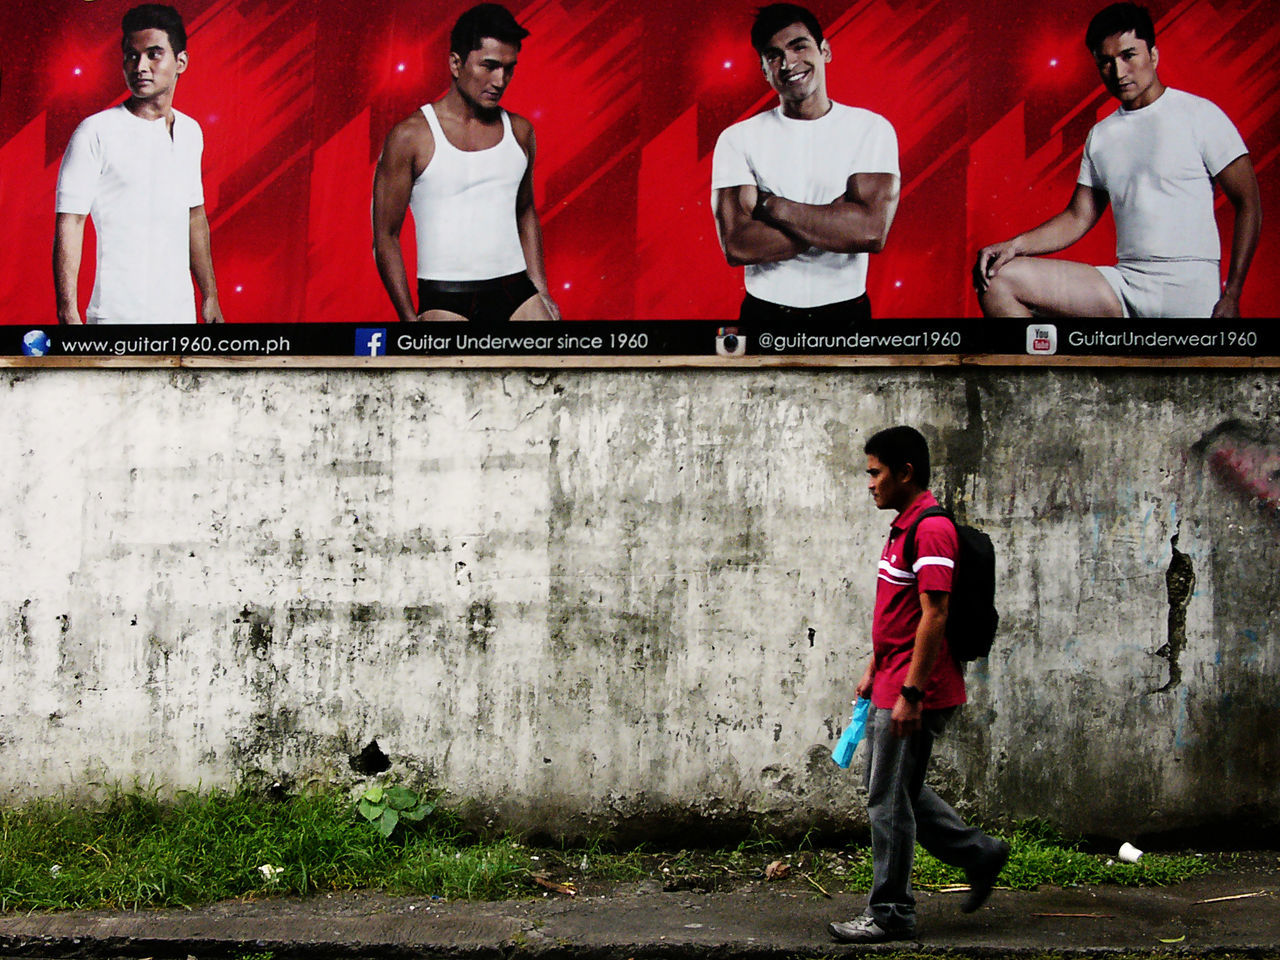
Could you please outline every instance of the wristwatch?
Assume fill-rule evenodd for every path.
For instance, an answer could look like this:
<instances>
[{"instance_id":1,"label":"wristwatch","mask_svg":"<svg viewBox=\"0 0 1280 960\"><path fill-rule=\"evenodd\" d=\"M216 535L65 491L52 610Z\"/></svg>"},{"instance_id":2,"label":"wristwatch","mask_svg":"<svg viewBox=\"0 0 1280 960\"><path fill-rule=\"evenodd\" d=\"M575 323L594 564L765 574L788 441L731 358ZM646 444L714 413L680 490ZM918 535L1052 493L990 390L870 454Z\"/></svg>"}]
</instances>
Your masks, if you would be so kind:
<instances>
[{"instance_id":1,"label":"wristwatch","mask_svg":"<svg viewBox=\"0 0 1280 960\"><path fill-rule=\"evenodd\" d=\"M917 687L904 685L900 691L902 697L909 703L913 705L920 704L923 700L925 695L923 690Z\"/></svg>"}]
</instances>

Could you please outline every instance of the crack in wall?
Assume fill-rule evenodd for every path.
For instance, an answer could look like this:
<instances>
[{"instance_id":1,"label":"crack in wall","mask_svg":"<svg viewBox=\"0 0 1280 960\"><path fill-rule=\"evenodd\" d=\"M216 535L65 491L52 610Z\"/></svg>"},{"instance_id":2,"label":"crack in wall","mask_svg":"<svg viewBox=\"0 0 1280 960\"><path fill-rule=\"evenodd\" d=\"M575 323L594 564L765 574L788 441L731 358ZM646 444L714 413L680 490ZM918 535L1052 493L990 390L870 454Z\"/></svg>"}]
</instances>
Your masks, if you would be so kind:
<instances>
[{"instance_id":1,"label":"crack in wall","mask_svg":"<svg viewBox=\"0 0 1280 960\"><path fill-rule=\"evenodd\" d=\"M1181 682L1182 676L1180 657L1186 645L1186 615L1188 606L1195 587L1195 573L1190 557L1177 549L1178 532L1171 539L1171 561L1166 573L1166 585L1169 607L1166 643L1156 651L1155 655L1167 660L1169 665L1169 675L1165 685L1152 692L1159 693L1169 691Z\"/></svg>"}]
</instances>

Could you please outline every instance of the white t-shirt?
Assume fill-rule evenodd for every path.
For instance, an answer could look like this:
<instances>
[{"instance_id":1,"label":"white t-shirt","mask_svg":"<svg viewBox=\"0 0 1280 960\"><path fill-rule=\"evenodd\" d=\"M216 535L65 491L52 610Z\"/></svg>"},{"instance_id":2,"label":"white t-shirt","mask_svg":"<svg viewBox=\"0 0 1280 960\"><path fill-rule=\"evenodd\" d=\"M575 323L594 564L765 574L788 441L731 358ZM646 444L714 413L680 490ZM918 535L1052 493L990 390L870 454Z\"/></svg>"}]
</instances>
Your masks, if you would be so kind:
<instances>
[{"instance_id":1,"label":"white t-shirt","mask_svg":"<svg viewBox=\"0 0 1280 960\"><path fill-rule=\"evenodd\" d=\"M1117 230L1117 257L1118 261L1183 260L1220 260L1219 234L1213 212L1213 176L1248 151L1236 128L1221 109L1208 100L1168 87L1154 103L1136 110L1119 109L1095 125L1087 138L1078 183L1108 192Z\"/></svg>"},{"instance_id":2,"label":"white t-shirt","mask_svg":"<svg viewBox=\"0 0 1280 960\"><path fill-rule=\"evenodd\" d=\"M890 123L880 115L864 109L833 103L830 112L817 120L797 120L784 116L781 106L730 126L719 136L713 156L712 190L754 184L784 199L815 205L828 204L846 192L848 178L855 173L899 173L896 133ZM866 292L868 253L845 254L810 248L790 260L745 266L745 287L751 295L772 303L801 308L814 307L856 298Z\"/></svg>"},{"instance_id":3,"label":"white t-shirt","mask_svg":"<svg viewBox=\"0 0 1280 960\"><path fill-rule=\"evenodd\" d=\"M172 136L163 118L152 121L136 117L122 104L86 118L73 133L63 158L57 186L56 212L90 215L98 238L94 290L85 318L88 323L192 323L196 322L189 250L190 209L204 204L200 168L203 142L198 122L175 110Z\"/></svg>"}]
</instances>

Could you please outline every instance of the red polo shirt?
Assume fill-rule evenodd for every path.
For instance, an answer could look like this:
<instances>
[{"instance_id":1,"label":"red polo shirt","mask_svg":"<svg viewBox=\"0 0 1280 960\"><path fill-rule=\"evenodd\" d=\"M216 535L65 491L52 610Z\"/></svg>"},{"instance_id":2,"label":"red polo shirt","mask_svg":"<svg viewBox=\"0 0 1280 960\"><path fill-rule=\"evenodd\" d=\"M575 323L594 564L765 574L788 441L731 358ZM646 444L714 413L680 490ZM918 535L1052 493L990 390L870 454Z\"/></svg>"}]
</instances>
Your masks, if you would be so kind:
<instances>
[{"instance_id":1,"label":"red polo shirt","mask_svg":"<svg viewBox=\"0 0 1280 960\"><path fill-rule=\"evenodd\" d=\"M915 560L912 569L907 569L902 555L906 532L921 512L938 504L933 495L926 491L894 519L879 564L872 632L873 649L876 665L872 695L873 705L881 709L893 709L907 678L914 648L916 633L922 614L919 593L924 590L950 593L955 559L958 553L958 542L954 525L944 517L931 517L921 522L916 532ZM924 709L940 709L966 703L963 677L944 640L943 649L925 686Z\"/></svg>"}]
</instances>

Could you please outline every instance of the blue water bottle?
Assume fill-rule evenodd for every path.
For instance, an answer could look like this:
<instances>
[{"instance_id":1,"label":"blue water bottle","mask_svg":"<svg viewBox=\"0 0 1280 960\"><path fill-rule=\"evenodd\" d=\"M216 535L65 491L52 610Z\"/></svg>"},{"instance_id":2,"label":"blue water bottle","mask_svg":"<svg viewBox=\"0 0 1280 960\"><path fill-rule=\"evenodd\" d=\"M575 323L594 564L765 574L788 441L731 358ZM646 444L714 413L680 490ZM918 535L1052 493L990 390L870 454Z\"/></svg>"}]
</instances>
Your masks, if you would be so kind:
<instances>
[{"instance_id":1,"label":"blue water bottle","mask_svg":"<svg viewBox=\"0 0 1280 960\"><path fill-rule=\"evenodd\" d=\"M871 702L869 698L859 698L854 701L852 714L850 722L845 729L832 752L832 759L841 769L847 769L850 765L856 748L863 737Z\"/></svg>"}]
</instances>

